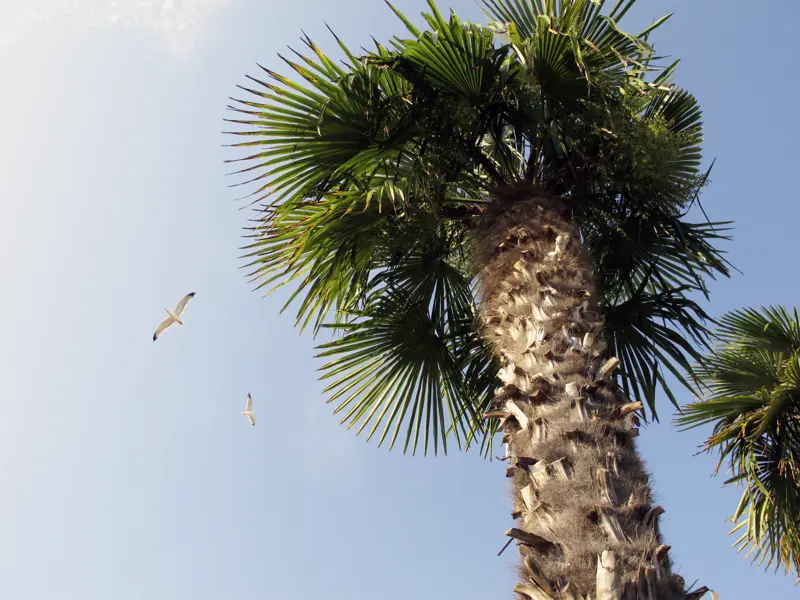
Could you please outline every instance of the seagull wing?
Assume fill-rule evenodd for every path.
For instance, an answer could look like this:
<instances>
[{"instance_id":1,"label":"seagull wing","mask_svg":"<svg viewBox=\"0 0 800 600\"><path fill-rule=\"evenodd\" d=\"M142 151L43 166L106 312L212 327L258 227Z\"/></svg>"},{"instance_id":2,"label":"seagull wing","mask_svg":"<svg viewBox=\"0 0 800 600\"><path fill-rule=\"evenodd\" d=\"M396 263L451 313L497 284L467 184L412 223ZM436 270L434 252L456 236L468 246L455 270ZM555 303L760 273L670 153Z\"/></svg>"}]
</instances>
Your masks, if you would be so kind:
<instances>
[{"instance_id":1,"label":"seagull wing","mask_svg":"<svg viewBox=\"0 0 800 600\"><path fill-rule=\"evenodd\" d=\"M156 341L161 334L170 326L175 322L169 315L166 319L159 324L153 336L153 341Z\"/></svg>"},{"instance_id":2,"label":"seagull wing","mask_svg":"<svg viewBox=\"0 0 800 600\"><path fill-rule=\"evenodd\" d=\"M248 393L245 410L247 412L251 412L252 410L252 398L250 393Z\"/></svg>"},{"instance_id":3,"label":"seagull wing","mask_svg":"<svg viewBox=\"0 0 800 600\"><path fill-rule=\"evenodd\" d=\"M255 424L256 424L254 415L251 413L250 412L247 416L249 421L251 425L255 426Z\"/></svg>"},{"instance_id":4,"label":"seagull wing","mask_svg":"<svg viewBox=\"0 0 800 600\"><path fill-rule=\"evenodd\" d=\"M188 294L181 299L177 305L175 310L175 314L179 316L183 313L189 301L194 297L195 293L193 292Z\"/></svg>"}]
</instances>

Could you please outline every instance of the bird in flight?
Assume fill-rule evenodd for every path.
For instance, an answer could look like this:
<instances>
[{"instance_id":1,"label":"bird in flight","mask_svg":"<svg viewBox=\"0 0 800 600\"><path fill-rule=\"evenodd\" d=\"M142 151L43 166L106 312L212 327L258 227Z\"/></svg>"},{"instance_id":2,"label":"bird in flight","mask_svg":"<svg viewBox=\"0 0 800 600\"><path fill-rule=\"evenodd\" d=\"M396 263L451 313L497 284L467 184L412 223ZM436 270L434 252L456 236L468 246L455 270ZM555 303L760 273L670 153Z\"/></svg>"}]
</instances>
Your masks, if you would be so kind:
<instances>
[{"instance_id":1,"label":"bird in flight","mask_svg":"<svg viewBox=\"0 0 800 600\"><path fill-rule=\"evenodd\" d=\"M240 414L247 417L251 425L255 426L255 417L252 411L252 398L250 393L248 393L246 402L245 411Z\"/></svg>"},{"instance_id":2,"label":"bird in flight","mask_svg":"<svg viewBox=\"0 0 800 600\"><path fill-rule=\"evenodd\" d=\"M161 334L174 323L177 323L183 327L184 324L180 317L184 311L189 301L194 297L195 293L193 292L183 297L178 303L174 311L165 308L168 316L163 322L161 322L158 326L153 336L153 341L156 341Z\"/></svg>"}]
</instances>

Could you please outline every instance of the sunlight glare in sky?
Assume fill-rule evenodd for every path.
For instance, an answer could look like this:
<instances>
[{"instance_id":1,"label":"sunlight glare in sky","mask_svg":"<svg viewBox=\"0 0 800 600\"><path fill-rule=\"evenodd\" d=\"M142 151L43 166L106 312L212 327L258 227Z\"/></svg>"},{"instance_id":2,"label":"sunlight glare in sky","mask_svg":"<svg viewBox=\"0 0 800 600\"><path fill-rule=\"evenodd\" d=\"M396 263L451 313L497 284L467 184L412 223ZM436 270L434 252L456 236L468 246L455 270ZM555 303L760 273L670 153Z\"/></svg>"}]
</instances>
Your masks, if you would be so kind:
<instances>
[{"instance_id":1,"label":"sunlight glare in sky","mask_svg":"<svg viewBox=\"0 0 800 600\"><path fill-rule=\"evenodd\" d=\"M0 26L0 44L12 42L22 37L22 32L28 32L33 28L57 22L66 24L74 30L79 31L91 28L123 27L144 30L155 34L172 50L179 53L189 50L204 27L220 9L229 4L230 0L19 0L5 9L5 14Z\"/></svg>"}]
</instances>

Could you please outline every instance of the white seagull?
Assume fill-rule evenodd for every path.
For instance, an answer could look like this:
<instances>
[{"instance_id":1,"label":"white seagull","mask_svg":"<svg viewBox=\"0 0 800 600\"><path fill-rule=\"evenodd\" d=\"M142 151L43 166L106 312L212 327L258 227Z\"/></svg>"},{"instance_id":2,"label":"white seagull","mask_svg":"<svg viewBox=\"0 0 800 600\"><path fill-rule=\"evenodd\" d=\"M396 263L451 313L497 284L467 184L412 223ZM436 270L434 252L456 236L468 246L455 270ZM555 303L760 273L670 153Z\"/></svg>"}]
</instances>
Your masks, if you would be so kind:
<instances>
[{"instance_id":1,"label":"white seagull","mask_svg":"<svg viewBox=\"0 0 800 600\"><path fill-rule=\"evenodd\" d=\"M183 327L184 324L180 317L184 311L189 301L195 294L193 291L182 298L177 305L174 311L170 311L169 309L165 309L169 317L159 324L153 336L153 341L156 341L161 334L174 323L177 323Z\"/></svg>"},{"instance_id":2,"label":"white seagull","mask_svg":"<svg viewBox=\"0 0 800 600\"><path fill-rule=\"evenodd\" d=\"M252 411L252 398L249 392L246 401L245 411L240 414L247 417L251 425L255 426L255 417Z\"/></svg>"}]
</instances>

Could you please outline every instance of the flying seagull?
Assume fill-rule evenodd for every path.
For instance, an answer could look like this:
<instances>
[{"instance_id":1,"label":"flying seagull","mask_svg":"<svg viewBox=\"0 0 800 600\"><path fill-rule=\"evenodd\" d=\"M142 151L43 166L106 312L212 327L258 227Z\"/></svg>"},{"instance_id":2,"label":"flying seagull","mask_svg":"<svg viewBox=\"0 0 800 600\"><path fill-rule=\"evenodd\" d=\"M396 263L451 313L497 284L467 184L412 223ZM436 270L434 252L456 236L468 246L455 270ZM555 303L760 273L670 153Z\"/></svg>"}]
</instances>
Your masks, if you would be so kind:
<instances>
[{"instance_id":1,"label":"flying seagull","mask_svg":"<svg viewBox=\"0 0 800 600\"><path fill-rule=\"evenodd\" d=\"M247 417L251 425L255 426L255 417L252 411L252 398L250 393L248 393L246 402L245 411L240 414Z\"/></svg>"},{"instance_id":2,"label":"flying seagull","mask_svg":"<svg viewBox=\"0 0 800 600\"><path fill-rule=\"evenodd\" d=\"M153 341L156 341L161 334L174 323L177 323L183 327L184 324L180 317L184 311L189 301L195 294L193 291L182 298L177 305L174 311L170 311L169 309L165 309L169 317L159 324L153 336Z\"/></svg>"}]
</instances>

